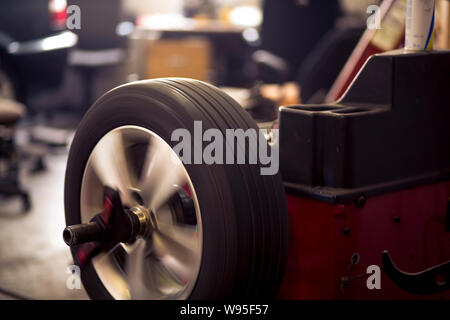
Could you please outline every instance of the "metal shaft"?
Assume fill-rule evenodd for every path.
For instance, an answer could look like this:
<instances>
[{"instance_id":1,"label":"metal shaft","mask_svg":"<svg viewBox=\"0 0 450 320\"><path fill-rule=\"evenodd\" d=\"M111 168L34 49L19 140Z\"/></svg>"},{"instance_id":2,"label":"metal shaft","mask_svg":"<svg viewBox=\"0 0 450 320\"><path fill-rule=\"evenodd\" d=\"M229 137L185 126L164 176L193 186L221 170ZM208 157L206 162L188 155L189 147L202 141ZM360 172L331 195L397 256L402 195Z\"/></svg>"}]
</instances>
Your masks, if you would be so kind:
<instances>
[{"instance_id":1,"label":"metal shaft","mask_svg":"<svg viewBox=\"0 0 450 320\"><path fill-rule=\"evenodd\" d=\"M96 222L89 222L91 223L74 225L66 227L63 232L63 238L66 244L70 246L74 246L80 244L100 240L101 237L104 231L102 227Z\"/></svg>"}]
</instances>

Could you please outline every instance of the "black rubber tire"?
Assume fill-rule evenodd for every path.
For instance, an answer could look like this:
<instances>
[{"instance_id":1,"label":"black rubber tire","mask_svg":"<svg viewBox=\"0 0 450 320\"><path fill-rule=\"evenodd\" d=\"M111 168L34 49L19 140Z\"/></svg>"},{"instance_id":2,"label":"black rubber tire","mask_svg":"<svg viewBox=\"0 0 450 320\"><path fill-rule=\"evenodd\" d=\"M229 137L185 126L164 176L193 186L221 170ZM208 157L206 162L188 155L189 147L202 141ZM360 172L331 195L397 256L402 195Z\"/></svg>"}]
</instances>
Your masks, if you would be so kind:
<instances>
[{"instance_id":1,"label":"black rubber tire","mask_svg":"<svg viewBox=\"0 0 450 320\"><path fill-rule=\"evenodd\" d=\"M288 216L285 195L280 175L264 176L260 174L260 165L193 165L185 165L196 191L201 211L203 228L203 245L202 262L198 278L190 299L235 299L260 297L273 299L277 294L283 277L288 247ZM80 199L81 181L86 163L93 148L103 135L117 127L125 125L135 125L147 128L156 133L173 147L170 138L172 131L178 128L185 128L193 132L193 122L200 119L203 123L203 130L218 128L225 134L225 128L257 129L257 125L250 117L234 100L214 86L195 80L171 78L136 82L119 87L102 96L91 108L80 123L70 150L65 179L65 209L67 226L80 223ZM88 264L82 271L82 281L90 297L94 299L111 299L92 266Z\"/></svg>"}]
</instances>

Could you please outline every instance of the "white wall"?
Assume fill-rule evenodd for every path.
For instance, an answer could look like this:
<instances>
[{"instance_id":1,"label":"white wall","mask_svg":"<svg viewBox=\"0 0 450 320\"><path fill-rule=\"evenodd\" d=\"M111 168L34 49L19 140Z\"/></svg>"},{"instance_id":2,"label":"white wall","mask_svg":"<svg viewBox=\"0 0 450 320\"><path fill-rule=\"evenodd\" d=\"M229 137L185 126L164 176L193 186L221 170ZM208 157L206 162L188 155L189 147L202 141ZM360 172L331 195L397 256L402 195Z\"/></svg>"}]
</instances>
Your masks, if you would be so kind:
<instances>
[{"instance_id":1,"label":"white wall","mask_svg":"<svg viewBox=\"0 0 450 320\"><path fill-rule=\"evenodd\" d=\"M183 0L123 0L124 10L129 13L136 14L168 13L181 13L183 2ZM263 0L214 0L220 5L259 5Z\"/></svg>"},{"instance_id":2,"label":"white wall","mask_svg":"<svg viewBox=\"0 0 450 320\"><path fill-rule=\"evenodd\" d=\"M135 14L141 14L164 13L181 13L183 0L123 0L124 11Z\"/></svg>"}]
</instances>

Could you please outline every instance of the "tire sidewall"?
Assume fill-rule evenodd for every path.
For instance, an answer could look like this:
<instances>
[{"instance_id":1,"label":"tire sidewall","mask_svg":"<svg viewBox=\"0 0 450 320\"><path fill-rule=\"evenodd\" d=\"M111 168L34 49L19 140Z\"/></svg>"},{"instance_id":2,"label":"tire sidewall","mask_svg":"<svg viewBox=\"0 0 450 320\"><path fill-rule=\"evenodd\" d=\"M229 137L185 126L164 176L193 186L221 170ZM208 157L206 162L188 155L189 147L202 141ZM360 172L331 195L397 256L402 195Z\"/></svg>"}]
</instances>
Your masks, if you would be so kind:
<instances>
[{"instance_id":1,"label":"tire sidewall","mask_svg":"<svg viewBox=\"0 0 450 320\"><path fill-rule=\"evenodd\" d=\"M102 97L89 111L80 124L70 150L65 182L65 208L67 225L81 223L80 206L80 196L82 180L86 164L93 149L97 143L105 134L118 127L129 125L139 126L151 130L173 147L175 143L170 140L172 131L183 127L193 133L193 128L188 126L196 120L201 120L206 128L215 125L203 118L202 114L193 112L195 108L182 94L164 86L156 85L145 86L145 94L141 93L144 88L119 88ZM232 195L229 190L211 182L220 181L222 185L232 185L224 166L214 165L209 166L185 165L197 195L202 219L203 237L202 261L196 285L190 299L219 298L230 295L234 281L233 277L237 257L231 253L237 252L236 236L234 232L237 223L229 213L234 211ZM82 268L83 284L92 299L111 299L111 296L102 284L91 263ZM75 263L79 265L75 253L78 248L72 248ZM221 255L226 252L226 259ZM219 240L217 234L223 235ZM218 203L223 205L218 207Z\"/></svg>"}]
</instances>

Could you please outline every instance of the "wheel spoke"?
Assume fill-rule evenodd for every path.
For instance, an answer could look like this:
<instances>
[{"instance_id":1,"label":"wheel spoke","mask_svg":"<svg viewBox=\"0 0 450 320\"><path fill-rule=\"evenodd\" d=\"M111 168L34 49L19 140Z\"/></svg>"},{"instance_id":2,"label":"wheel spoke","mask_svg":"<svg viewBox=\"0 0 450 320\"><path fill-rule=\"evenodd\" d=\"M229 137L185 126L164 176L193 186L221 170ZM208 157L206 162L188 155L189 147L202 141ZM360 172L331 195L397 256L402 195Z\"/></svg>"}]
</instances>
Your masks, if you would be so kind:
<instances>
[{"instance_id":1,"label":"wheel spoke","mask_svg":"<svg viewBox=\"0 0 450 320\"><path fill-rule=\"evenodd\" d=\"M139 300L156 298L162 294L169 297L177 293L182 288L182 284L171 274L165 268L156 257L152 255L145 240L139 239L129 250L128 259L126 267L126 275L131 297L133 299Z\"/></svg>"},{"instance_id":2,"label":"wheel spoke","mask_svg":"<svg viewBox=\"0 0 450 320\"><path fill-rule=\"evenodd\" d=\"M126 280L123 276L123 273L110 253L101 253L92 259L92 262L96 270L102 270L101 274L99 274L100 278L112 295L116 297L120 297L122 299L130 299L129 285ZM112 286L110 286L111 283L115 284Z\"/></svg>"},{"instance_id":3,"label":"wheel spoke","mask_svg":"<svg viewBox=\"0 0 450 320\"><path fill-rule=\"evenodd\" d=\"M130 290L130 294L131 298L136 299L143 299L149 296L150 291L146 285L150 279L147 276L151 273L146 269L145 260L147 249L146 241L142 239L138 239L132 248L130 249L126 266L126 276L127 280Z\"/></svg>"},{"instance_id":4,"label":"wheel spoke","mask_svg":"<svg viewBox=\"0 0 450 320\"><path fill-rule=\"evenodd\" d=\"M157 287L159 292L167 298L171 299L176 298L176 296L183 288L183 283L172 274L162 263L156 256L152 254L148 259L149 263L149 267L152 273L153 283Z\"/></svg>"},{"instance_id":5,"label":"wheel spoke","mask_svg":"<svg viewBox=\"0 0 450 320\"><path fill-rule=\"evenodd\" d=\"M131 205L133 200L129 190L133 185L134 175L127 160L125 145L122 133L119 131L113 131L103 137L100 143L95 147L91 157L92 165L96 174L99 178L103 185L118 189L120 191L123 203Z\"/></svg>"},{"instance_id":6,"label":"wheel spoke","mask_svg":"<svg viewBox=\"0 0 450 320\"><path fill-rule=\"evenodd\" d=\"M142 172L139 184L139 188L141 189L145 204L150 208L155 211L163 205L180 187L186 183L186 177L182 163L177 157L174 151L163 141L157 138L152 138L148 147Z\"/></svg>"},{"instance_id":7,"label":"wheel spoke","mask_svg":"<svg viewBox=\"0 0 450 320\"><path fill-rule=\"evenodd\" d=\"M197 270L200 258L200 252L201 250L198 239L198 233L195 226L178 226L160 223L153 236L153 245L155 253L167 269L185 284L195 276Z\"/></svg>"}]
</instances>

